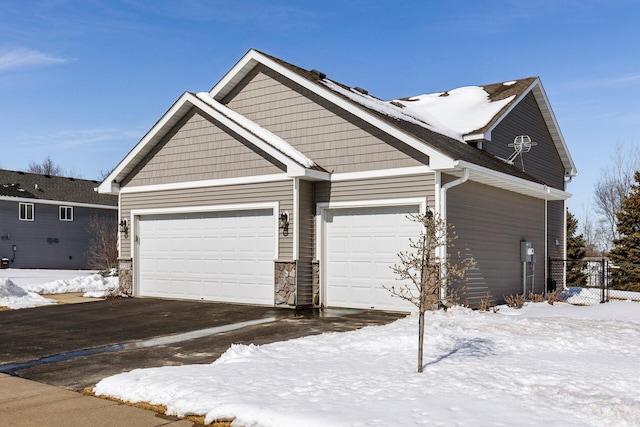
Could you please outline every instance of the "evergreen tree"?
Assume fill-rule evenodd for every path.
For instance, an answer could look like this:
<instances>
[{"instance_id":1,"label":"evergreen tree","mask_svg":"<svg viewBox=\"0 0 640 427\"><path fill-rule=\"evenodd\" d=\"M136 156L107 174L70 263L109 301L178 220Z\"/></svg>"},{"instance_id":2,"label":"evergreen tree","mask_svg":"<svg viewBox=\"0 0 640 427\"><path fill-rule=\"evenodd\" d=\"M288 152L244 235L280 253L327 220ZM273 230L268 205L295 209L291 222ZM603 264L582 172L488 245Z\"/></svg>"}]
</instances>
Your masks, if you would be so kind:
<instances>
[{"instance_id":1,"label":"evergreen tree","mask_svg":"<svg viewBox=\"0 0 640 427\"><path fill-rule=\"evenodd\" d=\"M617 219L617 225L620 237L614 240L614 248L610 251L609 256L613 264L610 274L612 287L616 289L635 291L640 291L640 171L636 171L634 176L635 182L631 187L630 191L625 197L622 202L620 211L616 213Z\"/></svg>"},{"instance_id":2,"label":"evergreen tree","mask_svg":"<svg viewBox=\"0 0 640 427\"><path fill-rule=\"evenodd\" d=\"M567 286L583 287L587 282L587 276L584 271L585 263L583 259L586 255L586 243L583 234L576 235L578 228L578 220L567 209L566 237L567 235L566 250L566 254L567 260L571 260L567 264L567 275L566 273Z\"/></svg>"}]
</instances>

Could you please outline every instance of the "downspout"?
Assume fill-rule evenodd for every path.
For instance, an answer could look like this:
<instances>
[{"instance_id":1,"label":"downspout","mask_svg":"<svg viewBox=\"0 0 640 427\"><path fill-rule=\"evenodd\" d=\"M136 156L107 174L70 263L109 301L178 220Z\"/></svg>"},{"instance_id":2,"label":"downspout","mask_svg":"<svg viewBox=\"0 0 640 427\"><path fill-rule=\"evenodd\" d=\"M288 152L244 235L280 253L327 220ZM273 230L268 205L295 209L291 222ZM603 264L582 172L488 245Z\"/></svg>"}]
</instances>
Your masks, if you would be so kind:
<instances>
[{"instance_id":1,"label":"downspout","mask_svg":"<svg viewBox=\"0 0 640 427\"><path fill-rule=\"evenodd\" d=\"M443 185L440 189L440 213L441 217L445 223L445 240L446 242L447 209L447 190L458 185L462 184L468 180L469 176L469 168L463 168L463 175L459 178ZM447 254L447 246L445 244L439 248L439 258L443 264ZM442 287L440 291L441 302L446 303L446 296L447 292L446 285ZM445 274L443 266L441 269L441 274Z\"/></svg>"}]
</instances>

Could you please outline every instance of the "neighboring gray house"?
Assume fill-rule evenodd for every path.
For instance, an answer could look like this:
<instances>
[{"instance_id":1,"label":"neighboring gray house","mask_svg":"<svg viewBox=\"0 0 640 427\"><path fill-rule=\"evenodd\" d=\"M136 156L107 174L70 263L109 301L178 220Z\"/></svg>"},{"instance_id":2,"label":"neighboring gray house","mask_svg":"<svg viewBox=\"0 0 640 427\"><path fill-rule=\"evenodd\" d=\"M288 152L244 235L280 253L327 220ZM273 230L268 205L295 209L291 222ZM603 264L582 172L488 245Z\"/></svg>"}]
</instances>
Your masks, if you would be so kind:
<instances>
[{"instance_id":1,"label":"neighboring gray house","mask_svg":"<svg viewBox=\"0 0 640 427\"><path fill-rule=\"evenodd\" d=\"M0 170L0 258L9 259L9 268L87 269L87 251L91 235L89 224L90 217L94 215L105 216L112 219L115 231L117 214L117 196L98 194L95 190L99 183L94 181L5 170Z\"/></svg>"},{"instance_id":2,"label":"neighboring gray house","mask_svg":"<svg viewBox=\"0 0 640 427\"><path fill-rule=\"evenodd\" d=\"M121 281L131 286L133 295L285 306L324 306L409 311L413 309L381 287L395 282L389 266L397 262L397 251L407 248L408 238L417 236L420 228L405 215L432 210L454 225L458 236L455 250L475 258L478 266L470 273L464 298L472 305L488 293L497 301L506 295L523 292L523 278L539 292L547 280L547 258L565 255L565 217L566 183L577 173L539 78L530 78L386 102L369 95L365 89L345 87L315 70L308 71L252 49L207 93L184 93L101 184L100 193L120 195L120 219L127 222L130 232L121 234ZM536 263L521 263L521 241L530 242ZM515 143L524 153L514 158Z\"/></svg>"}]
</instances>

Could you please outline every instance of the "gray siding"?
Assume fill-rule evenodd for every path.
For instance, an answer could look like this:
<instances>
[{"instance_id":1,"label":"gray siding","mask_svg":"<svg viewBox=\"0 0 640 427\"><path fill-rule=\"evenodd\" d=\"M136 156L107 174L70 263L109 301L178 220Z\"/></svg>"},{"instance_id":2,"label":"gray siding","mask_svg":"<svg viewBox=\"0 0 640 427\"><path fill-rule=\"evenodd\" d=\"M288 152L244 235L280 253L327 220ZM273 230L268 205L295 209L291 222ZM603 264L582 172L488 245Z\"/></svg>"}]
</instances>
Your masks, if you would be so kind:
<instances>
[{"instance_id":1,"label":"gray siding","mask_svg":"<svg viewBox=\"0 0 640 427\"><path fill-rule=\"evenodd\" d=\"M279 202L281 210L288 210L293 216L293 187L292 180L285 180L276 182L235 185L220 187L212 187L188 189L157 191L137 193L122 193L121 198L121 215L125 218L129 218L132 209L146 209L169 208L236 204L271 202ZM293 254L293 234L290 229L289 236L284 236L279 231L279 259L284 260L292 260ZM122 255L125 259L130 255L131 235L121 241Z\"/></svg>"},{"instance_id":2,"label":"gray siding","mask_svg":"<svg viewBox=\"0 0 640 427\"><path fill-rule=\"evenodd\" d=\"M566 233L566 226L564 221L565 205L564 201L549 201L547 204L548 228L548 257L555 258L564 258L564 252ZM556 246L556 238L559 244Z\"/></svg>"},{"instance_id":3,"label":"gray siding","mask_svg":"<svg viewBox=\"0 0 640 427\"><path fill-rule=\"evenodd\" d=\"M299 185L299 257L297 265L297 301L298 305L311 305L313 301L313 271L312 262L314 258L315 250L315 219L314 196L314 182L300 180Z\"/></svg>"},{"instance_id":4,"label":"gray siding","mask_svg":"<svg viewBox=\"0 0 640 427\"><path fill-rule=\"evenodd\" d=\"M192 109L122 183L134 186L226 178L266 174L281 173L287 170L284 166L221 124L204 116L198 109Z\"/></svg>"},{"instance_id":5,"label":"gray siding","mask_svg":"<svg viewBox=\"0 0 640 427\"><path fill-rule=\"evenodd\" d=\"M529 135L537 144L530 152L523 155L525 171L535 177L555 188L564 190L564 168L533 94L529 93L492 132L491 141L483 143L483 149L490 153L505 159L515 152L507 145L513 142L515 137L521 135ZM520 157L514 162L515 166L520 167Z\"/></svg>"},{"instance_id":6,"label":"gray siding","mask_svg":"<svg viewBox=\"0 0 640 427\"><path fill-rule=\"evenodd\" d=\"M112 220L115 234L117 214L115 210L105 210L77 207L73 207L74 221L59 221L59 205L47 205L34 203L34 221L19 221L19 202L7 201L0 201L0 236L10 237L0 240L0 257L13 258L12 246L17 245L17 252L11 268L75 269L88 269L88 261L87 252L91 236L89 221L91 216L96 215L106 216Z\"/></svg>"},{"instance_id":7,"label":"gray siding","mask_svg":"<svg viewBox=\"0 0 640 427\"><path fill-rule=\"evenodd\" d=\"M408 147L346 111L339 109L325 100L267 68L263 66L257 66L222 102L232 109L252 120L285 140L328 171L334 173L393 168L422 165L429 162L429 157Z\"/></svg>"},{"instance_id":8,"label":"gray siding","mask_svg":"<svg viewBox=\"0 0 640 427\"><path fill-rule=\"evenodd\" d=\"M435 202L435 174L364 179L349 181L327 182L315 182L315 199L316 203L372 200L405 198L426 197L428 206L433 210Z\"/></svg>"},{"instance_id":9,"label":"gray siding","mask_svg":"<svg viewBox=\"0 0 640 427\"><path fill-rule=\"evenodd\" d=\"M481 298L489 294L495 302L501 302L504 296L522 293L522 264L520 260L520 240L531 241L537 255L535 278L536 291L540 292L544 288L545 266L545 201L472 182L468 182L450 189L447 196L447 219L449 224L454 226L458 237L454 242L454 246L449 252L454 256L459 252L464 257L473 257L477 263L475 269L467 274L468 279L463 297L473 307L477 306ZM443 176L443 183L452 179Z\"/></svg>"}]
</instances>

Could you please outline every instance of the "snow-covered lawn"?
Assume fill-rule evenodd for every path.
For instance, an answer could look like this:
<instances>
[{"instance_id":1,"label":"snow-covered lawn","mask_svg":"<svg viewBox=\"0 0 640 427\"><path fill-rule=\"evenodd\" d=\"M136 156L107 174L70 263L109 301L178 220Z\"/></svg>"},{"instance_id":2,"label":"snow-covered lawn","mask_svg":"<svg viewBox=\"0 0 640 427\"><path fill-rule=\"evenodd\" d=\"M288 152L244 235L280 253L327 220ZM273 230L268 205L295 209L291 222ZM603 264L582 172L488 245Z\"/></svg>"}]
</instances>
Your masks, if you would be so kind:
<instances>
[{"instance_id":1,"label":"snow-covered lawn","mask_svg":"<svg viewBox=\"0 0 640 427\"><path fill-rule=\"evenodd\" d=\"M416 374L417 318L412 316L385 326L371 327L348 333L331 333L261 346L234 345L217 360L208 365L187 365L136 370L104 379L95 386L95 394L131 401L166 405L170 414L182 415L195 414L206 415L207 422L217 419L235 419L233 426L406 426L410 425L483 426L569 426L640 425L640 303L615 301L610 303L581 307L559 302L552 306L546 303L530 304L519 310L501 307L498 313L481 313L462 308L426 314L425 373Z\"/></svg>"},{"instance_id":2,"label":"snow-covered lawn","mask_svg":"<svg viewBox=\"0 0 640 427\"><path fill-rule=\"evenodd\" d=\"M5 269L0 271L0 307L7 307L12 309L29 308L44 305L56 304L55 300L40 296L46 294L57 294L75 292L83 292L86 297L103 297L107 293L112 291L118 287L118 277L111 277L105 278L93 271L79 270L48 270L26 269Z\"/></svg>"}]
</instances>

